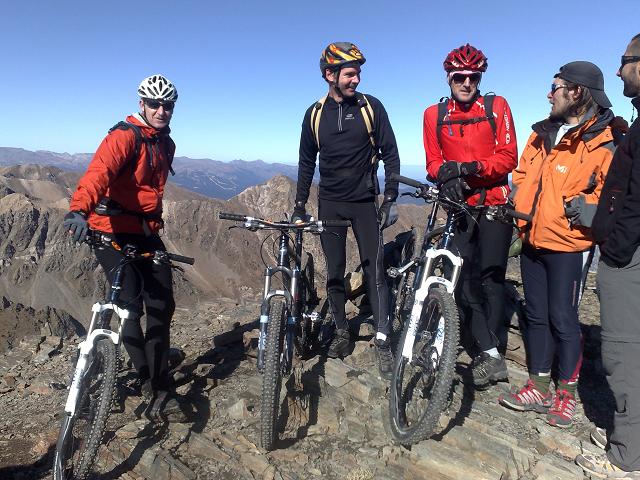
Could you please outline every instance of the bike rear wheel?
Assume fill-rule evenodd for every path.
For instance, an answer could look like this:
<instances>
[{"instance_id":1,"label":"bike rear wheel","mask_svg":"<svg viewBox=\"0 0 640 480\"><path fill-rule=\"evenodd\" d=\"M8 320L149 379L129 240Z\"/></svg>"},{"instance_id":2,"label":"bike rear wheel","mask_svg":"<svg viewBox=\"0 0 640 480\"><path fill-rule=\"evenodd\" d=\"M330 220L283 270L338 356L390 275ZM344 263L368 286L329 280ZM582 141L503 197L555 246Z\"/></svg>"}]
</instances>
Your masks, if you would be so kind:
<instances>
[{"instance_id":1,"label":"bike rear wheel","mask_svg":"<svg viewBox=\"0 0 640 480\"><path fill-rule=\"evenodd\" d=\"M411 361L403 355L403 348L410 333L409 328L411 323L408 319L405 323L401 340L398 345L391 383L389 409L389 429L394 442L405 445L414 444L431 436L446 402L452 385L459 337L459 322L457 308L452 295L447 292L445 286L439 285L432 288L427 295L416 330L411 355Z\"/></svg>"},{"instance_id":2,"label":"bike rear wheel","mask_svg":"<svg viewBox=\"0 0 640 480\"><path fill-rule=\"evenodd\" d=\"M271 303L269 315L265 351L265 365L263 379L261 402L261 446L269 452L273 449L278 438L277 425L281 401L280 396L282 381L282 362L286 319L285 314L285 302L281 300L275 300Z\"/></svg>"},{"instance_id":3,"label":"bike rear wheel","mask_svg":"<svg viewBox=\"0 0 640 480\"><path fill-rule=\"evenodd\" d=\"M99 338L93 351L93 357L87 367L80 386L75 414L71 416L65 413L57 441L54 462L54 480L68 479L83 480L89 477L99 448L101 444L113 399L116 378L117 348L109 338Z\"/></svg>"}]
</instances>

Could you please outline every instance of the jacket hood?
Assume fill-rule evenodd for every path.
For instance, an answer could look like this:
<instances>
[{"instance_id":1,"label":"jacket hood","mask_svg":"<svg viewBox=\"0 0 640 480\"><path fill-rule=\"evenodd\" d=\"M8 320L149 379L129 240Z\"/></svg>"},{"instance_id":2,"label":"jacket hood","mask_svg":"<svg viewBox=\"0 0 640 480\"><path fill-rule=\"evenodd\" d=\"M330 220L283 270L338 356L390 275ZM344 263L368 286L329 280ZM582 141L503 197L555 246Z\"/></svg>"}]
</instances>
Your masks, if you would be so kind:
<instances>
[{"instance_id":1,"label":"jacket hood","mask_svg":"<svg viewBox=\"0 0 640 480\"><path fill-rule=\"evenodd\" d=\"M586 128L582 133L582 140L586 142L590 141L604 131L610 125L614 128L620 128L626 131L626 126L622 127L620 120L626 124L623 119L614 115L611 109L607 108L594 115L591 110L586 114L581 122L569 130L569 132L574 132L580 129L584 128L585 124L588 124ZM543 138L546 150L550 151L553 146L552 144L558 131L563 122L554 122L548 118L532 125L532 130Z\"/></svg>"}]
</instances>

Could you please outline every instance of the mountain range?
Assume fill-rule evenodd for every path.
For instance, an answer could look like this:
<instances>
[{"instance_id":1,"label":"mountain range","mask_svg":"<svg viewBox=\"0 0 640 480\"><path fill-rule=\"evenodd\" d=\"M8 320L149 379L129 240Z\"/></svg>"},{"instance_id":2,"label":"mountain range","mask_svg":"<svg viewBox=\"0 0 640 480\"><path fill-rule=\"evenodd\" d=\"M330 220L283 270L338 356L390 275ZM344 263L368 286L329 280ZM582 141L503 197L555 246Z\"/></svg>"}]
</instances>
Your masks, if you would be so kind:
<instances>
[{"instance_id":1,"label":"mountain range","mask_svg":"<svg viewBox=\"0 0 640 480\"><path fill-rule=\"evenodd\" d=\"M172 165L176 173L171 179L172 183L203 195L224 200L229 199L252 186L260 184L277 175L283 175L295 181L297 177L297 165L292 165L281 163L267 163L261 160L248 161L240 160L225 162L209 159L193 159L186 156L175 157ZM0 166L24 165L28 164L53 166L68 171L83 172L94 154L86 153L69 154L44 151L31 151L19 148L5 147L0 147ZM403 174L416 179L424 178L424 166L407 166L402 168ZM378 174L383 175L383 167L381 164ZM317 174L314 181L318 181Z\"/></svg>"}]
</instances>

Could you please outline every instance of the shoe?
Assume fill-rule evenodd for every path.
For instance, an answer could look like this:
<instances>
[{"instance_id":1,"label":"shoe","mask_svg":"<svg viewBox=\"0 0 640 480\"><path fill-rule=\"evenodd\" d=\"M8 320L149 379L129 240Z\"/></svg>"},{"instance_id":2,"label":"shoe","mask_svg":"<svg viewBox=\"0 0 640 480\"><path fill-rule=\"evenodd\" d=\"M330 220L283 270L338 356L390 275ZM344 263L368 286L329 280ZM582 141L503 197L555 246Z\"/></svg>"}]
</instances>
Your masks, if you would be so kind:
<instances>
[{"instance_id":1,"label":"shoe","mask_svg":"<svg viewBox=\"0 0 640 480\"><path fill-rule=\"evenodd\" d=\"M640 479L640 471L625 471L610 462L606 453L598 454L592 454L584 453L578 455L575 459L575 463L583 469L586 476L598 478L631 479Z\"/></svg>"},{"instance_id":2,"label":"shoe","mask_svg":"<svg viewBox=\"0 0 640 480\"><path fill-rule=\"evenodd\" d=\"M605 429L599 427L595 427L590 433L590 437L593 443L600 448L604 450L608 442L607 437L607 433Z\"/></svg>"},{"instance_id":3,"label":"shoe","mask_svg":"<svg viewBox=\"0 0 640 480\"><path fill-rule=\"evenodd\" d=\"M534 411L538 413L547 413L552 404L553 400L551 393L543 394L535 385L530 378L525 385L519 391L512 393L499 395L498 402L504 406L519 411Z\"/></svg>"},{"instance_id":4,"label":"shoe","mask_svg":"<svg viewBox=\"0 0 640 480\"><path fill-rule=\"evenodd\" d=\"M506 381L508 378L508 373L506 363L504 358L501 354L499 358L494 358L485 352L481 352L479 356L474 361L472 368L473 381L475 386L484 386L491 382Z\"/></svg>"},{"instance_id":5,"label":"shoe","mask_svg":"<svg viewBox=\"0 0 640 480\"><path fill-rule=\"evenodd\" d=\"M567 428L571 426L577 403L575 396L563 389L558 389L554 398L553 404L547 414L547 424L561 428Z\"/></svg>"},{"instance_id":6,"label":"shoe","mask_svg":"<svg viewBox=\"0 0 640 480\"><path fill-rule=\"evenodd\" d=\"M180 401L175 394L171 394L168 390L156 390L154 391L149 380L146 380L141 387L141 392L144 399L147 403L147 407L144 411L144 415L150 420L156 422L162 422L181 423L186 422L188 418L186 405L184 401Z\"/></svg>"},{"instance_id":7,"label":"shoe","mask_svg":"<svg viewBox=\"0 0 640 480\"><path fill-rule=\"evenodd\" d=\"M379 371L381 378L388 381L391 380L392 376L394 360L393 355L391 349L389 340L381 341L383 340L376 339L375 342L378 359Z\"/></svg>"},{"instance_id":8,"label":"shoe","mask_svg":"<svg viewBox=\"0 0 640 480\"><path fill-rule=\"evenodd\" d=\"M327 356L331 358L339 358L343 357L347 355L349 350L350 338L349 329L336 329L334 336L330 344L327 352Z\"/></svg>"}]
</instances>

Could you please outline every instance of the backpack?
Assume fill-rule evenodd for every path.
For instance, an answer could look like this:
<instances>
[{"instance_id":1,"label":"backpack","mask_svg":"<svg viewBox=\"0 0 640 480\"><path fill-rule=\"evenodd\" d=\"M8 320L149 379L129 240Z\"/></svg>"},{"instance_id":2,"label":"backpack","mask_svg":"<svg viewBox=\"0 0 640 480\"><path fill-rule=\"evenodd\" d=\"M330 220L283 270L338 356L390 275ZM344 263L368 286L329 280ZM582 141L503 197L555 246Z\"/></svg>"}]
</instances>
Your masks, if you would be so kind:
<instances>
[{"instance_id":1,"label":"backpack","mask_svg":"<svg viewBox=\"0 0 640 480\"><path fill-rule=\"evenodd\" d=\"M147 137L143 135L140 129L137 125L125 121L121 121L108 130L109 134L116 130L132 130L135 137L135 146L134 151L130 154L126 166L130 162L134 162L139 156L142 143L144 142L147 147L147 152L146 159L149 166L153 167L153 150L152 146L158 142L158 137ZM173 156L167 159L169 160L169 170L172 176L176 174L172 168ZM131 164L132 171L135 171L135 163Z\"/></svg>"},{"instance_id":2,"label":"backpack","mask_svg":"<svg viewBox=\"0 0 640 480\"><path fill-rule=\"evenodd\" d=\"M375 124L375 118L373 109L364 94L359 94L357 101L360 111L362 115L373 151L371 162L372 170L371 177L368 181L367 186L373 189L376 193L379 193L379 188L377 180L377 172L379 160L379 150L376 144L374 136ZM315 139L318 150L320 149L319 128L321 115L327 96L325 96L317 101L313 108L310 121L312 133Z\"/></svg>"},{"instance_id":3,"label":"backpack","mask_svg":"<svg viewBox=\"0 0 640 480\"><path fill-rule=\"evenodd\" d=\"M453 136L453 131L451 125L457 124L460 125L461 135L462 135L462 126L478 123L484 121L488 121L492 129L495 139L497 139L497 129L495 119L493 112L493 102L495 98L495 94L489 93L484 96L485 116L480 117L476 117L460 120L445 120L448 116L447 106L449 98L447 97L442 97L438 106L438 111L436 131L438 143L441 146L441 130L443 125L447 125L449 128L449 134Z\"/></svg>"}]
</instances>

